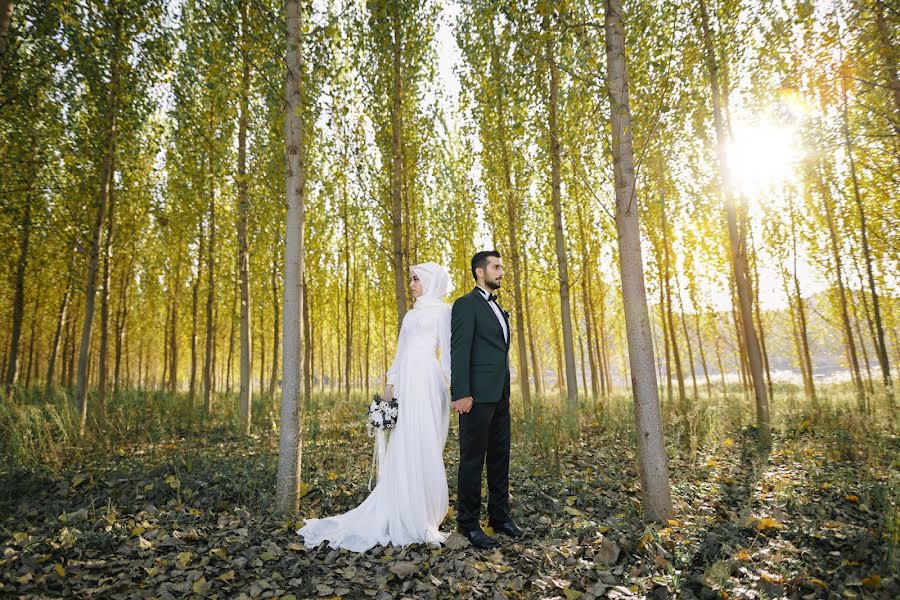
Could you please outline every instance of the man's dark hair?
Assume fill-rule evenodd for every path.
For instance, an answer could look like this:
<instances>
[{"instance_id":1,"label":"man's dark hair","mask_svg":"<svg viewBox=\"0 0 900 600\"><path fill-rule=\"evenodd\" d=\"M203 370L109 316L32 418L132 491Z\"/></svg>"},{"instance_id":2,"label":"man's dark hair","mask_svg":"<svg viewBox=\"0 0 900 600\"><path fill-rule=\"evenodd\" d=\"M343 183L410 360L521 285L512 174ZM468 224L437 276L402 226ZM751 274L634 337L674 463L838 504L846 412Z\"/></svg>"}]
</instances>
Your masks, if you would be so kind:
<instances>
[{"instance_id":1,"label":"man's dark hair","mask_svg":"<svg viewBox=\"0 0 900 600\"><path fill-rule=\"evenodd\" d=\"M499 252L495 250L491 250L489 251L481 251L475 254L471 260L471 270L473 277L477 282L476 269L479 268L486 269L489 257L502 258Z\"/></svg>"}]
</instances>

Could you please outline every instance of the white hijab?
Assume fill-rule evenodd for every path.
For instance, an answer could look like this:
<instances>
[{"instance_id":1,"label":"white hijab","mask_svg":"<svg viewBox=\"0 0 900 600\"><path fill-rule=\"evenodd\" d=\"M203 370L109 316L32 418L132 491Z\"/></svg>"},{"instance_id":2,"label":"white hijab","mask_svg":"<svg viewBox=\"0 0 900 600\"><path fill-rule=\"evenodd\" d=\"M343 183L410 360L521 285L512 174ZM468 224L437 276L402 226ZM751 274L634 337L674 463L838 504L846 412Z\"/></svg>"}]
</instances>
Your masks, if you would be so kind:
<instances>
[{"instance_id":1,"label":"white hijab","mask_svg":"<svg viewBox=\"0 0 900 600\"><path fill-rule=\"evenodd\" d=\"M410 267L410 271L417 275L422 285L423 291L422 295L417 298L415 302L415 307L423 307L445 305L443 301L450 291L450 276L449 272L445 267L433 262L427 262Z\"/></svg>"}]
</instances>

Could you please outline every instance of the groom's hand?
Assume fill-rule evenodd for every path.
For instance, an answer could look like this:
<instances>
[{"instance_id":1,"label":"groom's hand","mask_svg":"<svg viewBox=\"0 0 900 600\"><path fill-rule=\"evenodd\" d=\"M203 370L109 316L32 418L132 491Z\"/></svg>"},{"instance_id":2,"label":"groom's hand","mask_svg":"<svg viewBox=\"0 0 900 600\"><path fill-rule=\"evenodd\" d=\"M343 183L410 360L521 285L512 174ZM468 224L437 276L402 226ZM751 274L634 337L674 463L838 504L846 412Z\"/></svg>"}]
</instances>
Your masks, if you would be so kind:
<instances>
[{"instance_id":1,"label":"groom's hand","mask_svg":"<svg viewBox=\"0 0 900 600\"><path fill-rule=\"evenodd\" d=\"M451 402L451 408L457 412L461 414L470 412L473 405L473 396L467 396L469 397L462 398L455 401Z\"/></svg>"}]
</instances>

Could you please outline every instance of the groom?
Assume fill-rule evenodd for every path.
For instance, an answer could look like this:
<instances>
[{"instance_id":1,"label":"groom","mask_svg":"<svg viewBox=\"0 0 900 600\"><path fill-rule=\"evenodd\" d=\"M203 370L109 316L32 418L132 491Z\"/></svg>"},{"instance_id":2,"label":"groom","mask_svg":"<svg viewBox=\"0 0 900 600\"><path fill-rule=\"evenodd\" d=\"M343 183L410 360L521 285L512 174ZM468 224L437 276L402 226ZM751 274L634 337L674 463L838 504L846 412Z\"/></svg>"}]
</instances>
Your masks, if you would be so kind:
<instances>
[{"instance_id":1,"label":"groom","mask_svg":"<svg viewBox=\"0 0 900 600\"><path fill-rule=\"evenodd\" d=\"M459 413L460 456L458 478L457 520L460 531L478 548L493 548L500 545L498 541L486 535L480 526L482 468L486 459L489 494L488 515L491 528L512 537L520 537L524 532L512 521L509 504L508 481L510 446L510 378L508 357L510 332L509 315L497 304L494 292L500 288L504 272L500 254L496 251L483 251L475 254L471 262L471 270L476 282L476 289L454 301L451 319L451 408Z\"/></svg>"}]
</instances>

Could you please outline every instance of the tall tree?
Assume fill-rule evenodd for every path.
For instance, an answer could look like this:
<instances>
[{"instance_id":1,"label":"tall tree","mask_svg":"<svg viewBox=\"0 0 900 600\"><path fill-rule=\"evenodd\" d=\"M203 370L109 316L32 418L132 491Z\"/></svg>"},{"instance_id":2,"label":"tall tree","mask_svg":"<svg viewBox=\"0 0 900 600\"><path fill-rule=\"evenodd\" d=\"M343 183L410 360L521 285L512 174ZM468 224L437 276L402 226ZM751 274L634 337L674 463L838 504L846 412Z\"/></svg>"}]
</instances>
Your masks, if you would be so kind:
<instances>
[{"instance_id":1,"label":"tall tree","mask_svg":"<svg viewBox=\"0 0 900 600\"><path fill-rule=\"evenodd\" d=\"M113 28L112 50L109 63L110 75L106 98L103 155L102 164L97 195L89 258L88 274L85 291L85 314L82 331L78 362L77 384L75 397L79 408L80 429L83 434L87 422L88 406L88 363L91 344L96 290L96 282L99 260L103 223L111 188L113 184L113 169L119 108L120 80L119 76L121 55L124 48L123 35L124 6L122 2L117 2L110 8Z\"/></svg>"},{"instance_id":2,"label":"tall tree","mask_svg":"<svg viewBox=\"0 0 900 600\"><path fill-rule=\"evenodd\" d=\"M304 368L303 338L301 328L304 298L303 294L304 250L305 149L302 95L303 59L300 31L303 23L300 0L286 0L285 9L286 31L286 103L284 120L285 152L286 215L285 252L283 342L283 372L276 496L276 507L283 512L296 512L299 506L302 446L301 429L302 387Z\"/></svg>"},{"instance_id":3,"label":"tall tree","mask_svg":"<svg viewBox=\"0 0 900 600\"><path fill-rule=\"evenodd\" d=\"M869 234L866 215L859 183L853 145L850 132L849 118L848 114L849 110L847 73L843 72L840 80L841 98L842 133L850 172L853 198L858 211L860 234L864 264L866 271L866 280L872 300L876 334L874 338L875 350L882 373L882 380L889 403L893 406L894 396L879 296L873 270L873 260L869 242Z\"/></svg>"},{"instance_id":4,"label":"tall tree","mask_svg":"<svg viewBox=\"0 0 900 600\"><path fill-rule=\"evenodd\" d=\"M638 200L636 193L631 118L629 102L623 10L620 0L604 0L607 67L616 204L616 225L618 236L619 261L635 412L636 436L645 519L662 523L673 516L673 509L662 427L662 423L645 286L641 248Z\"/></svg>"},{"instance_id":5,"label":"tall tree","mask_svg":"<svg viewBox=\"0 0 900 600\"><path fill-rule=\"evenodd\" d=\"M19 372L19 347L24 313L25 291L25 277L32 224L32 209L33 197L26 198L23 212L19 243L19 257L17 261L15 273L15 294L13 304L13 323L8 361L5 380L7 393L10 393L18 378Z\"/></svg>"},{"instance_id":6,"label":"tall tree","mask_svg":"<svg viewBox=\"0 0 900 600\"><path fill-rule=\"evenodd\" d=\"M250 42L247 0L240 0L241 33L240 37L241 57L240 110L239 118L237 179L238 195L238 262L240 293L240 390L239 400L240 420L240 431L247 436L250 432L252 384L250 375L251 365L251 315L249 250L247 225L250 205L247 176L247 132L249 117L250 65L248 55L248 49Z\"/></svg>"},{"instance_id":7,"label":"tall tree","mask_svg":"<svg viewBox=\"0 0 900 600\"><path fill-rule=\"evenodd\" d=\"M565 241L561 194L560 133L558 122L559 94L559 70L556 53L556 36L554 24L557 15L548 13L543 15L546 59L549 73L549 92L547 98L547 106L549 115L548 134L548 143L551 166L550 172L551 198L555 246L560 293L560 310L562 329L568 415L577 430L578 426L578 393L570 299L570 286L567 251Z\"/></svg>"},{"instance_id":8,"label":"tall tree","mask_svg":"<svg viewBox=\"0 0 900 600\"><path fill-rule=\"evenodd\" d=\"M517 358L516 368L525 413L530 419L532 406L523 300L522 246L520 240L522 223L521 212L523 183L517 180L520 159L512 149L522 142L523 135L515 135L517 130L524 134L524 128L519 126L522 120L524 95L520 89L521 81L511 71L509 56L511 48L516 45L516 35L508 19L500 19L497 4L489 2L473 2L466 6L467 10L459 25L459 39L468 67L462 78L462 84L475 96L472 110L478 127L488 206L485 213L495 239L502 240L510 269L507 276L511 284L515 314Z\"/></svg>"},{"instance_id":9,"label":"tall tree","mask_svg":"<svg viewBox=\"0 0 900 600\"><path fill-rule=\"evenodd\" d=\"M0 84L3 83L6 70L6 56L9 45L8 39L9 37L9 30L15 5L14 0L0 0Z\"/></svg>"},{"instance_id":10,"label":"tall tree","mask_svg":"<svg viewBox=\"0 0 900 600\"><path fill-rule=\"evenodd\" d=\"M756 403L756 413L760 444L764 447L771 447L771 433L767 390L763 374L763 367L759 341L754 327L751 303L753 297L747 265L746 246L746 222L739 226L737 204L731 189L732 184L728 162L726 125L723 118L722 95L719 79L719 64L714 45L705 0L699 0L701 34L702 34L707 72L711 92L721 188L721 194L724 200L732 267L739 303L741 330L750 365L750 372Z\"/></svg>"}]
</instances>

